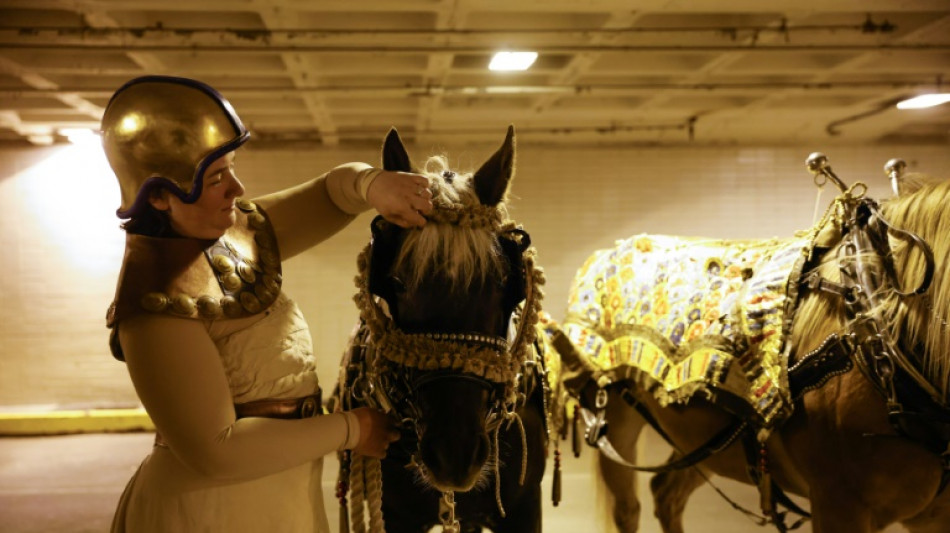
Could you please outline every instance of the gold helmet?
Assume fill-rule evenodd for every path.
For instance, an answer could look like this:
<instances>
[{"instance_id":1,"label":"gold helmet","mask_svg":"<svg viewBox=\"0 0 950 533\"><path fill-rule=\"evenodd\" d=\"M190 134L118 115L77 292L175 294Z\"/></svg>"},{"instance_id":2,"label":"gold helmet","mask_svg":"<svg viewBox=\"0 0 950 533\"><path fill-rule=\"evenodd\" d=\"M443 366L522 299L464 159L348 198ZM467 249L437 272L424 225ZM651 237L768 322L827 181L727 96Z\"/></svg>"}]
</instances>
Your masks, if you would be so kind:
<instances>
[{"instance_id":1,"label":"gold helmet","mask_svg":"<svg viewBox=\"0 0 950 533\"><path fill-rule=\"evenodd\" d=\"M148 196L157 188L168 189L185 203L194 203L201 194L204 171L208 165L223 155L241 146L250 136L229 102L213 88L197 80L165 76L145 76L129 81L114 93L105 110L101 124L101 137L106 156L119 181L122 199L117 215L123 219L139 215L148 204Z\"/></svg>"}]
</instances>

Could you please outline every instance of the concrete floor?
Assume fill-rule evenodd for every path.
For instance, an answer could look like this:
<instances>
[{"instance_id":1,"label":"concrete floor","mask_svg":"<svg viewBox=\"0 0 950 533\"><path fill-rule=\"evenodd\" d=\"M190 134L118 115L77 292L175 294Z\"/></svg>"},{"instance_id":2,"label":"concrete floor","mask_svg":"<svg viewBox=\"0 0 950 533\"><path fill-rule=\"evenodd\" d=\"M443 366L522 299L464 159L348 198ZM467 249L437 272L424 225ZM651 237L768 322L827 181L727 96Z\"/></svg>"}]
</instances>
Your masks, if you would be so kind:
<instances>
[{"instance_id":1,"label":"concrete floor","mask_svg":"<svg viewBox=\"0 0 950 533\"><path fill-rule=\"evenodd\" d=\"M152 433L128 433L124 434L90 434L44 437L0 437L0 533L79 533L108 531L117 498L140 461L150 450L153 437ZM549 474L543 484L547 500L544 511L544 532L549 533L591 533L611 530L604 525L606 514L597 504L592 474L594 470L593 450L587 448L578 460L569 454L568 446L563 446L563 499L559 507L552 507L550 500L551 484ZM685 514L684 528L693 533L735 533L776 530L758 526L728 504L709 487L705 485L694 494ZM751 510L757 510L757 494L752 487L725 480L715 480L719 487L738 503ZM337 506L333 496L337 466L335 458L329 458L325 470L324 488L331 528L337 525ZM642 504L641 533L660 533L659 526L653 516L647 483L648 475L640 474ZM652 432L645 432L645 461L658 462L666 457L669 448ZM893 525L885 533L899 533L907 530ZM797 531L811 533L811 527L807 524Z\"/></svg>"}]
</instances>

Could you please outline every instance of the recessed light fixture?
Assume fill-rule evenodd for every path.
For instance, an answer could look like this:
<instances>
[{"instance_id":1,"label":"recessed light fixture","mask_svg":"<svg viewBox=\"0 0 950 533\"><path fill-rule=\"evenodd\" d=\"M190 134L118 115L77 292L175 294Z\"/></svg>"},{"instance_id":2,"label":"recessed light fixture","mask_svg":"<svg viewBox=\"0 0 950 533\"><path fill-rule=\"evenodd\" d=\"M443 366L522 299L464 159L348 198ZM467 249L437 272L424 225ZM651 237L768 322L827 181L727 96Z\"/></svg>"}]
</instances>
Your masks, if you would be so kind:
<instances>
[{"instance_id":1,"label":"recessed light fixture","mask_svg":"<svg viewBox=\"0 0 950 533\"><path fill-rule=\"evenodd\" d=\"M950 101L950 93L932 93L930 94L924 94L920 95L900 101L896 105L898 109L919 109L932 107L943 104Z\"/></svg>"},{"instance_id":2,"label":"recessed light fixture","mask_svg":"<svg viewBox=\"0 0 950 533\"><path fill-rule=\"evenodd\" d=\"M535 61L538 55L538 52L530 52L520 51L518 52L506 51L495 53L489 65L489 69L493 71L523 71L529 68Z\"/></svg>"}]
</instances>

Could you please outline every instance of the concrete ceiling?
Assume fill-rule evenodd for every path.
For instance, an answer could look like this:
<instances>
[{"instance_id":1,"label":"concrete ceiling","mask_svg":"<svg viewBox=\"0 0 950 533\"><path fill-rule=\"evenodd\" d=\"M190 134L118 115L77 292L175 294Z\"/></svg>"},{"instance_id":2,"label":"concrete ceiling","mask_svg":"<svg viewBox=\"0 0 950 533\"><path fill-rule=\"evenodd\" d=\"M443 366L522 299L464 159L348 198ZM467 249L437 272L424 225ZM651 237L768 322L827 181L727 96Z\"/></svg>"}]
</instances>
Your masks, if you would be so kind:
<instances>
[{"instance_id":1,"label":"concrete ceiling","mask_svg":"<svg viewBox=\"0 0 950 533\"><path fill-rule=\"evenodd\" d=\"M335 144L379 139L393 125L407 138L497 139L507 123L516 124L521 142L663 145L950 143L950 103L926 110L900 111L892 106L897 99L941 88L950 92L950 3L946 0L736 0L729 2L706 0L325 0L0 0L0 143L62 142L62 128L95 128L111 93L128 79L148 73L194 77L210 83L228 97L259 142ZM538 51L538 61L524 73L495 73L486 69L492 53L502 49Z\"/></svg>"}]
</instances>

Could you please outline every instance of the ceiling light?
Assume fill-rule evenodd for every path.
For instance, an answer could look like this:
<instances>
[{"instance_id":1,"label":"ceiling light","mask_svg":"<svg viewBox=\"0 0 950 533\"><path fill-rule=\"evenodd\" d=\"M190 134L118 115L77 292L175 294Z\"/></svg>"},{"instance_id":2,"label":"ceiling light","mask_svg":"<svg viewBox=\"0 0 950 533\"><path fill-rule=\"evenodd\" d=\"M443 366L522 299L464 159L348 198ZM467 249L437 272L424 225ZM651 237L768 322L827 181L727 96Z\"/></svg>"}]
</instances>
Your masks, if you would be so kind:
<instances>
[{"instance_id":1,"label":"ceiling light","mask_svg":"<svg viewBox=\"0 0 950 533\"><path fill-rule=\"evenodd\" d=\"M523 71L529 68L535 61L538 55L538 52L510 52L506 51L496 53L493 57L489 65L489 69L493 71Z\"/></svg>"},{"instance_id":2,"label":"ceiling light","mask_svg":"<svg viewBox=\"0 0 950 533\"><path fill-rule=\"evenodd\" d=\"M919 109L932 107L943 104L950 101L950 93L933 93L929 94L925 94L900 101L895 105L900 109Z\"/></svg>"}]
</instances>

